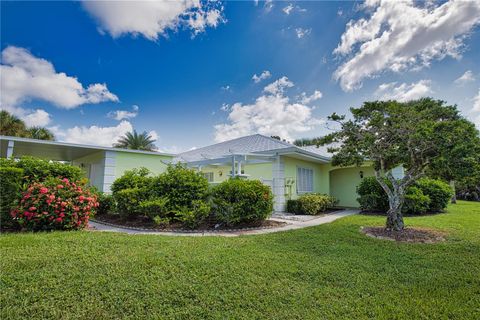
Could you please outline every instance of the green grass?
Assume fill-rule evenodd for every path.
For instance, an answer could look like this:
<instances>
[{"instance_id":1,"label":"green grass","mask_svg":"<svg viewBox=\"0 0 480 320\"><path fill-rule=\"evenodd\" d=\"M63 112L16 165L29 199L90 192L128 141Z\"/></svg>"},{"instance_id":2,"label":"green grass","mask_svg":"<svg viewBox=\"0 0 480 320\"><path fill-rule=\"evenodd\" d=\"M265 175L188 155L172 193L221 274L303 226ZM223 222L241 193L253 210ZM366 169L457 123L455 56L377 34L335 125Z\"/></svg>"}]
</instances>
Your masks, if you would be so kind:
<instances>
[{"instance_id":1,"label":"green grass","mask_svg":"<svg viewBox=\"0 0 480 320\"><path fill-rule=\"evenodd\" d=\"M40 318L73 319L164 318L187 319L370 319L480 319L480 204L460 202L444 214L406 219L407 225L440 229L448 232L447 241L435 244L415 244L397 243L369 238L359 232L360 226L384 224L384 217L366 216L352 216L327 225L274 234L233 238L211 237L172 237L85 232L65 232L1 235L0 240L1 250L0 315L1 319Z\"/></svg>"}]
</instances>

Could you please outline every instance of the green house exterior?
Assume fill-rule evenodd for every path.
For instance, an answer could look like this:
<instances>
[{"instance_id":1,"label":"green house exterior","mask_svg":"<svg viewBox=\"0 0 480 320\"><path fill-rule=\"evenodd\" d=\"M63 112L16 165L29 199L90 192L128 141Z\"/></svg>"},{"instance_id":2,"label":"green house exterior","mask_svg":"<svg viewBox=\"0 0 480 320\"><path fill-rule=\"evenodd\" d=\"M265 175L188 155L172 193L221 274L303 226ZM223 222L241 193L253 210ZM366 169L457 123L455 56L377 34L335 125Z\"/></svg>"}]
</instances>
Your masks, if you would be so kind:
<instances>
[{"instance_id":1,"label":"green house exterior","mask_svg":"<svg viewBox=\"0 0 480 320\"><path fill-rule=\"evenodd\" d=\"M233 177L239 177L245 179L256 179L271 187L275 198L275 211L285 211L286 200L298 198L301 194L313 192L331 195L339 200L339 207L358 207L356 188L364 177L373 176L373 168L367 163L361 167L332 167L331 156L324 148L302 148L272 138L257 134L227 141L175 155L166 153L152 152L85 145L0 136L0 156L5 157L19 157L28 155L47 159L67 162L82 168L91 185L109 194L111 184L127 170L142 167L149 169L153 174L159 174L165 171L168 165L180 162L204 175L214 185Z\"/></svg>"}]
</instances>

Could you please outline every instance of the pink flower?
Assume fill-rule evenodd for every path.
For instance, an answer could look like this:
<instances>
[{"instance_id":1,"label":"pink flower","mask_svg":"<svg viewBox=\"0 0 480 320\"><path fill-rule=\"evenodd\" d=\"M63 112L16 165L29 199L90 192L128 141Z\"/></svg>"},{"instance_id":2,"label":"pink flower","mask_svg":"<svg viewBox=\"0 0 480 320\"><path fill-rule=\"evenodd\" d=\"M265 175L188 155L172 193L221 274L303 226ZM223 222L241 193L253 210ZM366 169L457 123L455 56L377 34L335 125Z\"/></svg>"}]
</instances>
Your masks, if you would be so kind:
<instances>
[{"instance_id":1,"label":"pink flower","mask_svg":"<svg viewBox=\"0 0 480 320\"><path fill-rule=\"evenodd\" d=\"M65 187L63 185L59 184L58 186L57 184L57 189L62 189Z\"/></svg>"},{"instance_id":2,"label":"pink flower","mask_svg":"<svg viewBox=\"0 0 480 320\"><path fill-rule=\"evenodd\" d=\"M57 218L55 220L57 223L61 223L62 222L62 218Z\"/></svg>"},{"instance_id":3,"label":"pink flower","mask_svg":"<svg viewBox=\"0 0 480 320\"><path fill-rule=\"evenodd\" d=\"M48 189L46 187L42 187L41 189L40 187L40 193L43 194L44 194L48 192Z\"/></svg>"},{"instance_id":4,"label":"pink flower","mask_svg":"<svg viewBox=\"0 0 480 320\"><path fill-rule=\"evenodd\" d=\"M65 215L64 213L60 213L59 216L60 217L62 218L66 216Z\"/></svg>"},{"instance_id":5,"label":"pink flower","mask_svg":"<svg viewBox=\"0 0 480 320\"><path fill-rule=\"evenodd\" d=\"M77 198L81 201L82 201L86 198L82 195L81 195Z\"/></svg>"},{"instance_id":6,"label":"pink flower","mask_svg":"<svg viewBox=\"0 0 480 320\"><path fill-rule=\"evenodd\" d=\"M67 183L69 182L68 178L64 178L63 180L62 178L62 182Z\"/></svg>"},{"instance_id":7,"label":"pink flower","mask_svg":"<svg viewBox=\"0 0 480 320\"><path fill-rule=\"evenodd\" d=\"M35 211L36 209L37 208L33 206L29 208L29 211Z\"/></svg>"}]
</instances>

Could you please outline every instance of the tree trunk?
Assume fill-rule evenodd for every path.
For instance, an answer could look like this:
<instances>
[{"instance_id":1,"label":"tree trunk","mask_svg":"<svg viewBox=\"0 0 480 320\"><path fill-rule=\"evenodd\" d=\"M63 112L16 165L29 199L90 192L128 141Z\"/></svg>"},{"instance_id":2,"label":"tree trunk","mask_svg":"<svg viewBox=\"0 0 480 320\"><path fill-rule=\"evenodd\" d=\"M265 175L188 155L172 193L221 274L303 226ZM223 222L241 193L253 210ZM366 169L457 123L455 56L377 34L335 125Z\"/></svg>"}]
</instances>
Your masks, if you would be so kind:
<instances>
[{"instance_id":1,"label":"tree trunk","mask_svg":"<svg viewBox=\"0 0 480 320\"><path fill-rule=\"evenodd\" d=\"M455 186L455 182L456 181L452 180L450 182L450 187L452 188L453 192L452 199L451 197L451 202L452 204L456 204L457 203L456 192Z\"/></svg>"},{"instance_id":2,"label":"tree trunk","mask_svg":"<svg viewBox=\"0 0 480 320\"><path fill-rule=\"evenodd\" d=\"M404 228L404 224L402 212L402 208L404 200L403 201L403 196L399 194L398 190L394 190L392 197L389 197L389 205L390 207L387 213L387 219L386 226L387 230L402 231Z\"/></svg>"}]
</instances>

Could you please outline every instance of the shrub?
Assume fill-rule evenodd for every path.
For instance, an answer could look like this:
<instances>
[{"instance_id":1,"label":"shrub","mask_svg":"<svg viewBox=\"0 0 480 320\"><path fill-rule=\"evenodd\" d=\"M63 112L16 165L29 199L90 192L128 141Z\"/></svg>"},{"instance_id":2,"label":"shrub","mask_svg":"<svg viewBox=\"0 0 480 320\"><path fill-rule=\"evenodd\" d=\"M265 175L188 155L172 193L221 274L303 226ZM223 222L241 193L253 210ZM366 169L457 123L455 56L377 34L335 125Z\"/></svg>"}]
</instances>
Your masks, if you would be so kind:
<instances>
[{"instance_id":1,"label":"shrub","mask_svg":"<svg viewBox=\"0 0 480 320\"><path fill-rule=\"evenodd\" d=\"M149 217L154 220L157 217L164 218L170 220L169 216L171 213L168 208L168 197L160 197L162 198L157 198L140 202L140 208L144 215Z\"/></svg>"},{"instance_id":2,"label":"shrub","mask_svg":"<svg viewBox=\"0 0 480 320\"><path fill-rule=\"evenodd\" d=\"M100 192L98 193L97 194L97 199L99 203L99 205L96 212L98 215L107 214L111 212L115 211L116 207L115 205L115 201L112 195L101 192Z\"/></svg>"},{"instance_id":3,"label":"shrub","mask_svg":"<svg viewBox=\"0 0 480 320\"><path fill-rule=\"evenodd\" d=\"M24 180L23 182L29 185L33 182L42 182L51 177L64 179L65 178L71 181L81 181L84 177L84 173L81 168L67 164L55 161L50 161L32 157L26 157L28 156L20 158L17 162L11 159L6 159L0 162L1 167L7 166L19 168L24 171Z\"/></svg>"},{"instance_id":4,"label":"shrub","mask_svg":"<svg viewBox=\"0 0 480 320\"><path fill-rule=\"evenodd\" d=\"M89 218L94 214L98 205L97 198L84 184L71 182L67 179L50 178L43 183L36 182L29 186L23 194L18 207L12 211L12 217L21 226L29 230L49 230L56 229L63 230L80 229L85 227L88 223Z\"/></svg>"},{"instance_id":5,"label":"shrub","mask_svg":"<svg viewBox=\"0 0 480 320\"><path fill-rule=\"evenodd\" d=\"M297 214L301 214L301 210L300 203L298 200L293 200L289 199L291 200L287 200L286 205L286 211L289 213Z\"/></svg>"},{"instance_id":6,"label":"shrub","mask_svg":"<svg viewBox=\"0 0 480 320\"><path fill-rule=\"evenodd\" d=\"M150 188L151 183L153 178L149 176L151 172L147 168L141 167L141 168L129 170L125 171L123 175L115 180L111 186L111 190L113 194L121 190L137 188Z\"/></svg>"},{"instance_id":7,"label":"shrub","mask_svg":"<svg viewBox=\"0 0 480 320\"><path fill-rule=\"evenodd\" d=\"M357 188L357 192L360 197L356 199L359 203L362 210L366 210L386 212L389 208L388 196L378 182L375 177L364 177L361 182Z\"/></svg>"},{"instance_id":8,"label":"shrub","mask_svg":"<svg viewBox=\"0 0 480 320\"><path fill-rule=\"evenodd\" d=\"M256 180L229 179L214 187L212 191L212 198L215 218L228 225L234 225L244 223L252 223L265 220L273 212L273 196L269 187Z\"/></svg>"},{"instance_id":9,"label":"shrub","mask_svg":"<svg viewBox=\"0 0 480 320\"><path fill-rule=\"evenodd\" d=\"M182 207L175 211L175 215L178 221L179 221L186 227L191 229L195 228L203 222L204 222L210 213L211 209L210 205L208 205L205 201L201 200L193 200L190 206Z\"/></svg>"},{"instance_id":10,"label":"shrub","mask_svg":"<svg viewBox=\"0 0 480 320\"><path fill-rule=\"evenodd\" d=\"M333 197L328 195L312 193L308 193L310 194L305 194L301 195L298 199L300 205L300 209L301 213L309 215L315 215L325 211L329 208L335 206L337 200Z\"/></svg>"},{"instance_id":11,"label":"shrub","mask_svg":"<svg viewBox=\"0 0 480 320\"><path fill-rule=\"evenodd\" d=\"M21 183L23 175L23 170L18 168L10 167L0 167L0 228L10 228L14 226L14 222L11 217L10 213L17 201L21 196Z\"/></svg>"},{"instance_id":12,"label":"shrub","mask_svg":"<svg viewBox=\"0 0 480 320\"><path fill-rule=\"evenodd\" d=\"M413 214L423 214L427 212L439 212L446 208L453 193L450 187L447 183L437 180L427 178L423 178L418 180L415 184L409 187L406 191L404 207L402 209L403 212ZM360 204L362 210L370 210L374 211L387 212L389 208L388 197L384 190L377 181L375 177L367 177L362 180L356 191L360 196L357 200Z\"/></svg>"},{"instance_id":13,"label":"shrub","mask_svg":"<svg viewBox=\"0 0 480 320\"><path fill-rule=\"evenodd\" d=\"M417 187L413 186L413 187L408 188L407 192L405 196L405 200L404 204L402 208L402 212L409 214L423 214L428 213L431 200L430 200L429 196L425 195L422 190Z\"/></svg>"},{"instance_id":14,"label":"shrub","mask_svg":"<svg viewBox=\"0 0 480 320\"><path fill-rule=\"evenodd\" d=\"M427 195L430 199L429 212L440 212L446 208L453 194L452 188L446 183L440 180L426 178L422 178L417 181L415 185L422 190L423 194Z\"/></svg>"},{"instance_id":15,"label":"shrub","mask_svg":"<svg viewBox=\"0 0 480 320\"><path fill-rule=\"evenodd\" d=\"M146 189L137 187L133 188L125 189L117 191L113 194L116 203L116 207L119 214L126 216L142 215L143 213L142 209L140 205L142 202L148 199L148 193Z\"/></svg>"},{"instance_id":16,"label":"shrub","mask_svg":"<svg viewBox=\"0 0 480 320\"><path fill-rule=\"evenodd\" d=\"M171 210L178 210L185 207L192 208L192 201L199 200L206 200L209 192L209 187L208 180L193 170L187 168L180 164L168 167L167 171L153 179L152 192L155 197L168 197L169 203L168 205Z\"/></svg>"}]
</instances>

